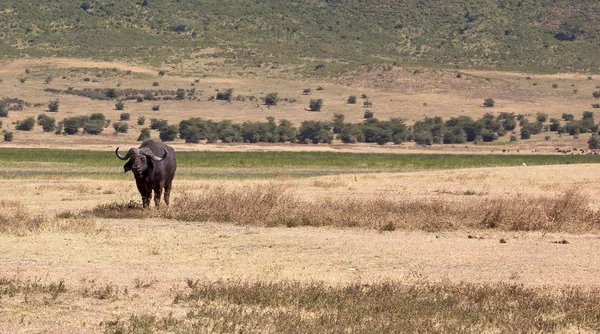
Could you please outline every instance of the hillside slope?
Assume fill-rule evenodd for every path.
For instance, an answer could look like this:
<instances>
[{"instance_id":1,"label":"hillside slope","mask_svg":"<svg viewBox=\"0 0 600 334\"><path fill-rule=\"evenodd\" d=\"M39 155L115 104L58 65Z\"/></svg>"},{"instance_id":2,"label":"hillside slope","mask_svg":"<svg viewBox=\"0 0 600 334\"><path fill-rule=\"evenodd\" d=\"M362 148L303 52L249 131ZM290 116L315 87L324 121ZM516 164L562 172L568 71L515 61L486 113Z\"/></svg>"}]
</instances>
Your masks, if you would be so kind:
<instances>
[{"instance_id":1,"label":"hillside slope","mask_svg":"<svg viewBox=\"0 0 600 334\"><path fill-rule=\"evenodd\" d=\"M408 64L466 68L491 68L522 71L549 72L569 71L600 72L600 3L592 0L575 1L571 0L542 1L536 0L405 0L205 0L201 2L188 0L94 0L18 1L0 0L0 53L6 57L29 56L60 56L105 59L125 59L154 64L176 63L186 59L214 60L216 65L241 67L289 66L288 71L304 74L336 74L362 64Z\"/></svg>"}]
</instances>

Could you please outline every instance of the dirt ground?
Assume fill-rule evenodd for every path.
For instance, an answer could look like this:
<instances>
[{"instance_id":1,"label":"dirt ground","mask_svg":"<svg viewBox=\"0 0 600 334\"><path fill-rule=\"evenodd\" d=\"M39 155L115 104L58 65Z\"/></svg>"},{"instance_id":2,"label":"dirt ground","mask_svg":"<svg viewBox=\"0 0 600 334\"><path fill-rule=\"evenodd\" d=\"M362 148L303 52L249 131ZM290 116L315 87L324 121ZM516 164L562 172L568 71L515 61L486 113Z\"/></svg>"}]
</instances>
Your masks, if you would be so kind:
<instances>
[{"instance_id":1,"label":"dirt ground","mask_svg":"<svg viewBox=\"0 0 600 334\"><path fill-rule=\"evenodd\" d=\"M0 249L0 259L4 274L9 276L69 278L75 280L94 278L126 284L138 276L151 277L170 285L186 277L204 277L211 279L241 277L258 278L268 274L273 279L289 278L326 281L335 284L354 279L369 281L385 278L400 278L410 273L424 275L433 280L449 279L453 281L512 281L527 284L575 284L594 285L600 282L600 261L592 255L600 251L600 239L594 235L581 235L501 232L491 230L430 233L418 231L379 232L367 230L316 228L266 228L235 226L216 222L188 223L158 220L118 220L95 219L96 228L94 233L77 233L50 231L28 233L23 236L0 235L0 244L7 246ZM485 168L462 170L327 176L301 179L284 179L244 181L200 180L176 180L173 191L174 201L184 193L193 195L214 186L239 187L259 183L275 183L303 199L380 197L389 199L414 198L444 198L460 201L475 201L485 198L519 196L554 195L575 187L588 196L598 197L597 165L563 165L552 166ZM0 200L20 201L32 215L42 215L49 219L64 211L76 212L104 203L139 200L133 181L125 183L115 180L0 180L3 190ZM551 243L567 239L568 244ZM483 239L466 238L470 234ZM507 244L498 242L503 237Z\"/></svg>"}]
</instances>

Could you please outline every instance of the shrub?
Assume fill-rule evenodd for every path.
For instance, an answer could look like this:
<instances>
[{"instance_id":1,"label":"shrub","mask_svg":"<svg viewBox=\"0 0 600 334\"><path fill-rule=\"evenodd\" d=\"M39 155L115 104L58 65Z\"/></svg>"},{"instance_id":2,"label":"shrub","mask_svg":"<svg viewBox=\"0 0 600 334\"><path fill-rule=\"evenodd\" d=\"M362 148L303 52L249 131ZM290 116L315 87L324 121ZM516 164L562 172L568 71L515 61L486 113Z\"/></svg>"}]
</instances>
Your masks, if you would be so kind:
<instances>
[{"instance_id":1,"label":"shrub","mask_svg":"<svg viewBox=\"0 0 600 334\"><path fill-rule=\"evenodd\" d=\"M558 88L558 84L557 83L553 83L555 84L552 84L552 88L554 89Z\"/></svg>"},{"instance_id":2,"label":"shrub","mask_svg":"<svg viewBox=\"0 0 600 334\"><path fill-rule=\"evenodd\" d=\"M159 76L163 76L167 73L163 70L160 70L158 73Z\"/></svg>"},{"instance_id":3,"label":"shrub","mask_svg":"<svg viewBox=\"0 0 600 334\"><path fill-rule=\"evenodd\" d=\"M279 99L277 91L272 93L268 93L265 98L265 104L274 106L278 104Z\"/></svg>"},{"instance_id":4,"label":"shrub","mask_svg":"<svg viewBox=\"0 0 600 334\"><path fill-rule=\"evenodd\" d=\"M364 101L363 103L363 107L365 108L369 108L372 107L373 103L372 102L367 100L368 101Z\"/></svg>"},{"instance_id":5,"label":"shrub","mask_svg":"<svg viewBox=\"0 0 600 334\"><path fill-rule=\"evenodd\" d=\"M303 91L303 95L307 95L311 94L311 89L309 88L305 88Z\"/></svg>"},{"instance_id":6,"label":"shrub","mask_svg":"<svg viewBox=\"0 0 600 334\"><path fill-rule=\"evenodd\" d=\"M159 138L163 141L172 141L176 139L177 137L178 130L177 126L173 125L165 125L164 127L160 129Z\"/></svg>"},{"instance_id":7,"label":"shrub","mask_svg":"<svg viewBox=\"0 0 600 334\"><path fill-rule=\"evenodd\" d=\"M56 128L56 122L54 118L46 115L44 114L40 114L37 118L38 125L42 126L44 132L50 132L55 130Z\"/></svg>"},{"instance_id":8,"label":"shrub","mask_svg":"<svg viewBox=\"0 0 600 334\"><path fill-rule=\"evenodd\" d=\"M120 116L120 121L126 121L130 120L130 113L121 113Z\"/></svg>"},{"instance_id":9,"label":"shrub","mask_svg":"<svg viewBox=\"0 0 600 334\"><path fill-rule=\"evenodd\" d=\"M152 83L152 86L157 87L159 86L159 82L156 81Z\"/></svg>"},{"instance_id":10,"label":"shrub","mask_svg":"<svg viewBox=\"0 0 600 334\"><path fill-rule=\"evenodd\" d=\"M316 144L321 143L331 143L333 139L333 135L330 131L329 127L326 123L318 121L303 121L298 131L297 138L300 143L312 143Z\"/></svg>"},{"instance_id":11,"label":"shrub","mask_svg":"<svg viewBox=\"0 0 600 334\"><path fill-rule=\"evenodd\" d=\"M177 88L176 95L176 100L184 100L185 98L185 90L181 88L179 88L178 90Z\"/></svg>"},{"instance_id":12,"label":"shrub","mask_svg":"<svg viewBox=\"0 0 600 334\"><path fill-rule=\"evenodd\" d=\"M486 107L493 107L495 103L495 101L491 98L486 98L484 101L483 106Z\"/></svg>"},{"instance_id":13,"label":"shrub","mask_svg":"<svg viewBox=\"0 0 600 334\"><path fill-rule=\"evenodd\" d=\"M143 116L139 116L141 117L138 117L137 122L138 125L144 125L146 120L147 119Z\"/></svg>"},{"instance_id":14,"label":"shrub","mask_svg":"<svg viewBox=\"0 0 600 334\"><path fill-rule=\"evenodd\" d=\"M98 121L105 122L106 119L104 114L102 113L94 113L89 116L89 119L93 121Z\"/></svg>"},{"instance_id":15,"label":"shrub","mask_svg":"<svg viewBox=\"0 0 600 334\"><path fill-rule=\"evenodd\" d=\"M160 109L160 105L153 105L152 107L152 111L159 111Z\"/></svg>"},{"instance_id":16,"label":"shrub","mask_svg":"<svg viewBox=\"0 0 600 334\"><path fill-rule=\"evenodd\" d=\"M574 115L569 113L563 113L561 117L562 117L563 120L567 121L567 122L572 120L574 119Z\"/></svg>"},{"instance_id":17,"label":"shrub","mask_svg":"<svg viewBox=\"0 0 600 334\"><path fill-rule=\"evenodd\" d=\"M516 142L518 140L517 136L513 135L511 135L509 141L512 142Z\"/></svg>"},{"instance_id":18,"label":"shrub","mask_svg":"<svg viewBox=\"0 0 600 334\"><path fill-rule=\"evenodd\" d=\"M93 135L97 135L103 132L104 128L105 122L104 120L94 119L89 118L91 119L84 123L83 128L83 132L89 134Z\"/></svg>"},{"instance_id":19,"label":"shrub","mask_svg":"<svg viewBox=\"0 0 600 334\"><path fill-rule=\"evenodd\" d=\"M13 132L4 131L3 133L4 135L4 141L12 141L13 139Z\"/></svg>"},{"instance_id":20,"label":"shrub","mask_svg":"<svg viewBox=\"0 0 600 334\"><path fill-rule=\"evenodd\" d=\"M125 107L125 105L123 101L118 101L115 105L115 110L123 110Z\"/></svg>"},{"instance_id":21,"label":"shrub","mask_svg":"<svg viewBox=\"0 0 600 334\"><path fill-rule=\"evenodd\" d=\"M218 100L222 100L231 101L233 93L233 88L229 88L225 90L225 91L217 93L216 98Z\"/></svg>"},{"instance_id":22,"label":"shrub","mask_svg":"<svg viewBox=\"0 0 600 334\"><path fill-rule=\"evenodd\" d=\"M0 103L0 117L8 117L8 108L6 104L2 103Z\"/></svg>"},{"instance_id":23,"label":"shrub","mask_svg":"<svg viewBox=\"0 0 600 334\"><path fill-rule=\"evenodd\" d=\"M548 119L548 115L544 113L537 113L536 118L537 122L543 123L547 121Z\"/></svg>"},{"instance_id":24,"label":"shrub","mask_svg":"<svg viewBox=\"0 0 600 334\"><path fill-rule=\"evenodd\" d=\"M159 131L168 125L168 121L161 119L152 118L151 120L150 118L150 129L156 130L160 130Z\"/></svg>"},{"instance_id":25,"label":"shrub","mask_svg":"<svg viewBox=\"0 0 600 334\"><path fill-rule=\"evenodd\" d=\"M374 117L374 113L372 111L368 110L367 109L364 113L363 118L366 119L370 119Z\"/></svg>"},{"instance_id":26,"label":"shrub","mask_svg":"<svg viewBox=\"0 0 600 334\"><path fill-rule=\"evenodd\" d=\"M107 98L112 99L116 98L118 96L117 91L115 88L108 88L105 93Z\"/></svg>"},{"instance_id":27,"label":"shrub","mask_svg":"<svg viewBox=\"0 0 600 334\"><path fill-rule=\"evenodd\" d=\"M600 98L600 91L594 91L592 94L594 98Z\"/></svg>"},{"instance_id":28,"label":"shrub","mask_svg":"<svg viewBox=\"0 0 600 334\"><path fill-rule=\"evenodd\" d=\"M324 104L323 99L311 99L309 103L309 110L312 111L320 111Z\"/></svg>"},{"instance_id":29,"label":"shrub","mask_svg":"<svg viewBox=\"0 0 600 334\"><path fill-rule=\"evenodd\" d=\"M57 100L53 101L50 101L48 104L48 111L51 112L58 112L59 108L59 101Z\"/></svg>"},{"instance_id":30,"label":"shrub","mask_svg":"<svg viewBox=\"0 0 600 334\"><path fill-rule=\"evenodd\" d=\"M113 124L113 127L116 133L126 133L128 130L128 126L126 123L122 122L117 122Z\"/></svg>"},{"instance_id":31,"label":"shrub","mask_svg":"<svg viewBox=\"0 0 600 334\"><path fill-rule=\"evenodd\" d=\"M143 141L149 139L150 139L150 129L148 128L145 128L141 129L139 137L138 136L137 141Z\"/></svg>"},{"instance_id":32,"label":"shrub","mask_svg":"<svg viewBox=\"0 0 600 334\"><path fill-rule=\"evenodd\" d=\"M561 124L559 119L554 118L550 118L550 123L549 130L552 131L559 131L561 127Z\"/></svg>"},{"instance_id":33,"label":"shrub","mask_svg":"<svg viewBox=\"0 0 600 334\"><path fill-rule=\"evenodd\" d=\"M27 131L31 131L36 123L34 118L32 117L27 117L25 120L19 121L15 128L16 130Z\"/></svg>"},{"instance_id":34,"label":"shrub","mask_svg":"<svg viewBox=\"0 0 600 334\"><path fill-rule=\"evenodd\" d=\"M593 133L589 140L588 141L588 145L589 149L599 149L600 147L600 138L597 133Z\"/></svg>"},{"instance_id":35,"label":"shrub","mask_svg":"<svg viewBox=\"0 0 600 334\"><path fill-rule=\"evenodd\" d=\"M347 102L349 104L356 104L357 100L356 96L352 95L348 97Z\"/></svg>"}]
</instances>

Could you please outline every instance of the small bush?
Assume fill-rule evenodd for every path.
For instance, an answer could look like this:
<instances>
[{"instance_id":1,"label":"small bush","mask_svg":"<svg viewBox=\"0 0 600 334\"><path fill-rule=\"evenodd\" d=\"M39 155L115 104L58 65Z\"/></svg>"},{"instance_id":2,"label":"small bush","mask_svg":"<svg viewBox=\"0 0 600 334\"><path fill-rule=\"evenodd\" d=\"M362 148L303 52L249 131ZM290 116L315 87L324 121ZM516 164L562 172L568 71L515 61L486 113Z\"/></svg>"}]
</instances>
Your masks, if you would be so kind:
<instances>
[{"instance_id":1,"label":"small bush","mask_svg":"<svg viewBox=\"0 0 600 334\"><path fill-rule=\"evenodd\" d=\"M152 83L152 86L157 87L159 86L159 82L156 81Z\"/></svg>"},{"instance_id":2,"label":"small bush","mask_svg":"<svg viewBox=\"0 0 600 334\"><path fill-rule=\"evenodd\" d=\"M493 107L495 105L495 101L491 98L486 98L483 103L484 107Z\"/></svg>"},{"instance_id":3,"label":"small bush","mask_svg":"<svg viewBox=\"0 0 600 334\"><path fill-rule=\"evenodd\" d=\"M129 121L130 119L130 113L121 113L120 116L120 121Z\"/></svg>"},{"instance_id":4,"label":"small bush","mask_svg":"<svg viewBox=\"0 0 600 334\"><path fill-rule=\"evenodd\" d=\"M219 100L231 101L233 94L233 88L229 88L222 92L218 92L216 96L216 99Z\"/></svg>"},{"instance_id":5,"label":"small bush","mask_svg":"<svg viewBox=\"0 0 600 334\"><path fill-rule=\"evenodd\" d=\"M153 105L152 107L152 111L159 111L160 109L160 105Z\"/></svg>"},{"instance_id":6,"label":"small bush","mask_svg":"<svg viewBox=\"0 0 600 334\"><path fill-rule=\"evenodd\" d=\"M555 84L552 84L552 88L554 89L558 88L558 84L557 83L553 83Z\"/></svg>"},{"instance_id":7,"label":"small bush","mask_svg":"<svg viewBox=\"0 0 600 334\"><path fill-rule=\"evenodd\" d=\"M167 125L160 129L159 138L163 141L172 141L176 139L177 137L178 131L178 127L174 125Z\"/></svg>"},{"instance_id":8,"label":"small bush","mask_svg":"<svg viewBox=\"0 0 600 334\"><path fill-rule=\"evenodd\" d=\"M15 128L16 130L25 131L30 131L34 128L35 124L36 123L34 118L32 117L27 117L25 120L19 121Z\"/></svg>"},{"instance_id":9,"label":"small bush","mask_svg":"<svg viewBox=\"0 0 600 334\"><path fill-rule=\"evenodd\" d=\"M600 147L600 138L597 133L593 133L589 140L588 141L588 145L589 149L599 149Z\"/></svg>"},{"instance_id":10,"label":"small bush","mask_svg":"<svg viewBox=\"0 0 600 334\"><path fill-rule=\"evenodd\" d=\"M268 105L274 106L278 104L279 99L277 91L272 93L268 93L265 98L265 104Z\"/></svg>"},{"instance_id":11,"label":"small bush","mask_svg":"<svg viewBox=\"0 0 600 334\"><path fill-rule=\"evenodd\" d=\"M139 116L141 117L138 117L137 122L138 125L144 125L146 120L147 119L143 116Z\"/></svg>"},{"instance_id":12,"label":"small bush","mask_svg":"<svg viewBox=\"0 0 600 334\"><path fill-rule=\"evenodd\" d=\"M123 101L118 101L115 105L115 110L123 110L125 107L125 105Z\"/></svg>"},{"instance_id":13,"label":"small bush","mask_svg":"<svg viewBox=\"0 0 600 334\"><path fill-rule=\"evenodd\" d=\"M97 120L99 119L93 120L91 119L85 123L83 127L83 132L89 134L93 135L97 135L103 132L105 124L105 120Z\"/></svg>"},{"instance_id":14,"label":"small bush","mask_svg":"<svg viewBox=\"0 0 600 334\"><path fill-rule=\"evenodd\" d=\"M145 128L141 129L139 137L138 136L137 141L143 141L149 139L150 139L150 129L148 128Z\"/></svg>"},{"instance_id":15,"label":"small bush","mask_svg":"<svg viewBox=\"0 0 600 334\"><path fill-rule=\"evenodd\" d=\"M364 112L363 118L366 119L370 119L374 117L374 113L372 111L368 110Z\"/></svg>"},{"instance_id":16,"label":"small bush","mask_svg":"<svg viewBox=\"0 0 600 334\"><path fill-rule=\"evenodd\" d=\"M8 117L8 108L6 104L2 103L0 103L0 117Z\"/></svg>"},{"instance_id":17,"label":"small bush","mask_svg":"<svg viewBox=\"0 0 600 334\"><path fill-rule=\"evenodd\" d=\"M324 103L323 99L311 99L309 103L309 110L312 111L321 111L322 108Z\"/></svg>"},{"instance_id":18,"label":"small bush","mask_svg":"<svg viewBox=\"0 0 600 334\"><path fill-rule=\"evenodd\" d=\"M357 97L353 95L352 95L348 97L347 102L349 104L356 104L357 100Z\"/></svg>"},{"instance_id":19,"label":"small bush","mask_svg":"<svg viewBox=\"0 0 600 334\"><path fill-rule=\"evenodd\" d=\"M48 104L48 111L51 112L58 112L59 108L59 101L57 100L53 101L50 101Z\"/></svg>"},{"instance_id":20,"label":"small bush","mask_svg":"<svg viewBox=\"0 0 600 334\"><path fill-rule=\"evenodd\" d=\"M185 93L186 93L184 89L180 88L176 90L176 100L184 100L185 98Z\"/></svg>"},{"instance_id":21,"label":"small bush","mask_svg":"<svg viewBox=\"0 0 600 334\"><path fill-rule=\"evenodd\" d=\"M4 131L3 133L4 137L4 141L5 141L9 142L13 140L13 132Z\"/></svg>"},{"instance_id":22,"label":"small bush","mask_svg":"<svg viewBox=\"0 0 600 334\"><path fill-rule=\"evenodd\" d=\"M542 123L546 122L548 119L548 115L544 113L537 113L536 117L536 121Z\"/></svg>"},{"instance_id":23,"label":"small bush","mask_svg":"<svg viewBox=\"0 0 600 334\"><path fill-rule=\"evenodd\" d=\"M168 125L168 121L161 119L152 118L151 120L150 118L150 129L156 130L160 130L159 131Z\"/></svg>"},{"instance_id":24,"label":"small bush","mask_svg":"<svg viewBox=\"0 0 600 334\"><path fill-rule=\"evenodd\" d=\"M127 133L128 129L128 125L126 123L122 122L117 122L113 124L113 127L116 133Z\"/></svg>"},{"instance_id":25,"label":"small bush","mask_svg":"<svg viewBox=\"0 0 600 334\"><path fill-rule=\"evenodd\" d=\"M303 91L303 95L307 95L311 94L311 89L309 88L305 88Z\"/></svg>"},{"instance_id":26,"label":"small bush","mask_svg":"<svg viewBox=\"0 0 600 334\"><path fill-rule=\"evenodd\" d=\"M42 126L44 132L51 132L55 130L56 128L56 122L54 118L46 115L44 114L40 114L37 118L38 125Z\"/></svg>"}]
</instances>

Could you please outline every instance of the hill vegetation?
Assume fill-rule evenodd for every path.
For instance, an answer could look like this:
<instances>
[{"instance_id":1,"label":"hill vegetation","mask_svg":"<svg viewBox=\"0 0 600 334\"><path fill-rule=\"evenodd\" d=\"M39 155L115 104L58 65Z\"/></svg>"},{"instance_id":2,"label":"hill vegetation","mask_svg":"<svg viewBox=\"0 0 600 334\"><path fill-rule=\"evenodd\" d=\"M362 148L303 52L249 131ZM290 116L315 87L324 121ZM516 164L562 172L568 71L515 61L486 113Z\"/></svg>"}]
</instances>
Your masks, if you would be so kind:
<instances>
[{"instance_id":1,"label":"hill vegetation","mask_svg":"<svg viewBox=\"0 0 600 334\"><path fill-rule=\"evenodd\" d=\"M444 1L436 0L303 0L289 1L267 0L208 0L200 3L193 1L122 0L98 0L16 1L0 0L0 53L6 57L33 56L61 56L134 61L156 65L186 62L200 71L215 67L230 67L249 73L260 67L287 74L326 76L335 75L364 66L390 66L394 64L408 64L464 68L491 68L522 71L554 72L565 71L597 72L600 68L600 4L596 1L481 0L476 2L463 0Z\"/></svg>"}]
</instances>

